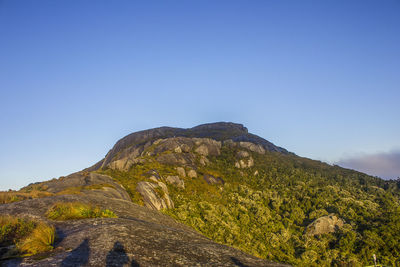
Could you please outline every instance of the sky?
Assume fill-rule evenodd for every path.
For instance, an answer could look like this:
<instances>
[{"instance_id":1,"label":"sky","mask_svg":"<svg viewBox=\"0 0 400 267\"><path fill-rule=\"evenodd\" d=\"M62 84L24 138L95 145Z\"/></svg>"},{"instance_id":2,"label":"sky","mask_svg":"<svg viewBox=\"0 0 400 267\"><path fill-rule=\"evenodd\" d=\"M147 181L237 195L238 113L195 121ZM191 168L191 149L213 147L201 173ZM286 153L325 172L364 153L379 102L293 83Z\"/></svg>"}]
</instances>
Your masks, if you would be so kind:
<instances>
[{"instance_id":1,"label":"sky","mask_svg":"<svg viewBox=\"0 0 400 267\"><path fill-rule=\"evenodd\" d=\"M400 176L400 104L400 0L342 0L310 1L284 0L268 1L205 0L199 1L156 1L0 0L0 190L17 189L32 182L47 180L81 170L102 159L117 140L132 132L161 126L190 127L204 123L223 121L242 123L252 132L298 155L361 170L388 179ZM394 166L387 173L385 166Z\"/></svg>"}]
</instances>

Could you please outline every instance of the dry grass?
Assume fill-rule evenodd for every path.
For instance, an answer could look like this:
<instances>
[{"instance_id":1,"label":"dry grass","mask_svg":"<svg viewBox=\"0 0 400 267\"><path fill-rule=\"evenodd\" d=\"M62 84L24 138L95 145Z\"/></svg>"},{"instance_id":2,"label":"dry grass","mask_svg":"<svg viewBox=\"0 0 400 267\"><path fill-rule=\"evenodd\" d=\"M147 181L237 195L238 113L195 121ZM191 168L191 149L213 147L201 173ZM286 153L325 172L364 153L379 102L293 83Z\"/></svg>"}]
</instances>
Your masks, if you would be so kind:
<instances>
[{"instance_id":1,"label":"dry grass","mask_svg":"<svg viewBox=\"0 0 400 267\"><path fill-rule=\"evenodd\" d=\"M44 223L38 223L37 225L30 235L17 244L17 247L22 254L27 255L32 255L48 251L53 249L53 245L55 237L55 228Z\"/></svg>"},{"instance_id":2,"label":"dry grass","mask_svg":"<svg viewBox=\"0 0 400 267\"><path fill-rule=\"evenodd\" d=\"M44 223L24 218L20 218L4 215L0 217L0 247L11 247L1 258L32 255L44 252L53 249L53 245L55 237L55 228Z\"/></svg>"},{"instance_id":3,"label":"dry grass","mask_svg":"<svg viewBox=\"0 0 400 267\"><path fill-rule=\"evenodd\" d=\"M42 191L32 190L34 191L28 192L11 191L7 192L0 192L0 204L4 204L9 203L20 201L27 199L40 198L46 197L54 195L53 193Z\"/></svg>"},{"instance_id":4,"label":"dry grass","mask_svg":"<svg viewBox=\"0 0 400 267\"><path fill-rule=\"evenodd\" d=\"M115 188L110 184L103 183L105 184L98 184L86 186L70 187L64 190L57 193L46 192L47 188L46 186L38 186L32 187L34 186L27 187L18 191L0 191L0 204L4 204L9 203L30 199L47 197L57 195L76 194L80 194L86 190L100 190L107 187Z\"/></svg>"},{"instance_id":5,"label":"dry grass","mask_svg":"<svg viewBox=\"0 0 400 267\"><path fill-rule=\"evenodd\" d=\"M84 219L85 218L116 218L117 216L111 211L107 209L103 209L90 205L79 202L60 202L56 203L47 211L46 216L51 219L56 220Z\"/></svg>"}]
</instances>

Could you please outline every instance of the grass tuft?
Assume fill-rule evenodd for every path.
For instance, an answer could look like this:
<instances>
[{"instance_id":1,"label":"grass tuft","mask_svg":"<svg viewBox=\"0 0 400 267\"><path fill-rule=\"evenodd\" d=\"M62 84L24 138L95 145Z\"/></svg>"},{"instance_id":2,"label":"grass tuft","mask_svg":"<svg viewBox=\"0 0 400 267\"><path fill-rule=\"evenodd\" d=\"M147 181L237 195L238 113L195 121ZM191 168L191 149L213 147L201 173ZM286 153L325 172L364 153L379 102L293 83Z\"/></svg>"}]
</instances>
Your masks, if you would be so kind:
<instances>
[{"instance_id":1,"label":"grass tuft","mask_svg":"<svg viewBox=\"0 0 400 267\"><path fill-rule=\"evenodd\" d=\"M44 252L52 250L55 237L55 228L44 223L38 223L36 227L31 234L27 236L27 237L17 244L17 248L21 251L20 252L27 256L29 255L33 255Z\"/></svg>"},{"instance_id":2,"label":"grass tuft","mask_svg":"<svg viewBox=\"0 0 400 267\"><path fill-rule=\"evenodd\" d=\"M55 236L55 228L44 223L24 218L18 218L5 215L0 216L0 247L10 247L3 255L0 255L0 259L4 258L33 255L51 250L53 247Z\"/></svg>"},{"instance_id":3,"label":"grass tuft","mask_svg":"<svg viewBox=\"0 0 400 267\"><path fill-rule=\"evenodd\" d=\"M101 209L101 208L79 202L60 202L56 203L47 211L46 216L51 219L56 220L84 219L87 218L116 218L115 213L110 210L106 209Z\"/></svg>"},{"instance_id":4,"label":"grass tuft","mask_svg":"<svg viewBox=\"0 0 400 267\"><path fill-rule=\"evenodd\" d=\"M43 191L33 190L29 192L20 192L14 191L4 192L0 192L0 204L12 203L13 202L21 201L26 199L41 198L54 195L54 194L49 192Z\"/></svg>"}]
</instances>

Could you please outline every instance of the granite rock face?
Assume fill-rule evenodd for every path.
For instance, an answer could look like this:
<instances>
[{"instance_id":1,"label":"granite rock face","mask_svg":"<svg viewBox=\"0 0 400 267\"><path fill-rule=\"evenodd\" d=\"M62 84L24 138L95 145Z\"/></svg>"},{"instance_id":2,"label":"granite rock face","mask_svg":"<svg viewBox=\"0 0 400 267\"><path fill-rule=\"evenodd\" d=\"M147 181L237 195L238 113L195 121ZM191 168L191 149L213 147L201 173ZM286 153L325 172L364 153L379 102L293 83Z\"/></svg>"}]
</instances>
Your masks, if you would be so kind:
<instances>
[{"instance_id":1,"label":"granite rock face","mask_svg":"<svg viewBox=\"0 0 400 267\"><path fill-rule=\"evenodd\" d=\"M136 189L141 195L143 199L145 206L151 209L157 210L173 208L174 204L171 198L170 198L167 186L162 182L153 183L151 182L138 182Z\"/></svg>"},{"instance_id":2,"label":"granite rock face","mask_svg":"<svg viewBox=\"0 0 400 267\"><path fill-rule=\"evenodd\" d=\"M85 192L86 194L106 196L107 197L121 199L128 201L132 201L130 197L123 186L116 182L109 176L95 173L81 172L77 172L64 177L40 183L41 186L46 189L47 192L54 193L61 193L67 189L76 188L80 188L91 187L95 186L96 189L91 188Z\"/></svg>"},{"instance_id":3,"label":"granite rock face","mask_svg":"<svg viewBox=\"0 0 400 267\"><path fill-rule=\"evenodd\" d=\"M179 178L179 176L167 176L166 178L166 182L173 185L178 187L179 188L183 189L185 188L184 181Z\"/></svg>"}]
</instances>

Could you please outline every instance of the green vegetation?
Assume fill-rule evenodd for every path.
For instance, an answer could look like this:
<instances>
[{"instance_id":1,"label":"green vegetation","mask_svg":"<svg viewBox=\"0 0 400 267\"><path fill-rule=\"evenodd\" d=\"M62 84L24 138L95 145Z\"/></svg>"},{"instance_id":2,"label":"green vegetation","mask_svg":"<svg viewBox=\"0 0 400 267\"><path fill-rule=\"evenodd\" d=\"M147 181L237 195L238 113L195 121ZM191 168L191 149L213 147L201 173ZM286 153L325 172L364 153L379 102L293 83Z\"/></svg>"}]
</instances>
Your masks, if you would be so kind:
<instances>
[{"instance_id":1,"label":"green vegetation","mask_svg":"<svg viewBox=\"0 0 400 267\"><path fill-rule=\"evenodd\" d=\"M250 153L255 161L255 166L247 169L238 169L234 167L238 149L224 146L219 157L209 157L210 163L207 167L198 167L198 178L185 178L185 190L169 186L170 195L175 203L175 209L163 211L177 220L190 226L217 242L238 248L254 255L274 261L289 263L298 266L359 266L373 264L372 255L376 254L380 264L395 265L400 258L400 223L399 184L394 181L386 181L357 172L288 154L268 152L264 155ZM112 176L126 188L134 201L139 204L143 202L135 189L138 181L145 180L143 174L152 169L157 169L161 175L177 175L174 166L161 165L149 157L148 163L137 164L128 172L121 172L113 170L103 170L102 173ZM333 212L345 221L345 226L336 232L315 236L304 236L305 228L315 219ZM203 174L210 174L224 178L225 185L209 185L201 178Z\"/></svg>"},{"instance_id":2,"label":"green vegetation","mask_svg":"<svg viewBox=\"0 0 400 267\"><path fill-rule=\"evenodd\" d=\"M144 180L145 176L149 175L145 174L151 170L156 170L166 176L169 175L177 175L175 168L172 166L160 164L160 163L150 157L147 157L148 162L136 164L134 168L131 168L128 172L124 172L116 170L111 169L101 170L97 171L98 173L108 175L112 177L124 187L130 196L133 202L138 204L143 205L143 201L141 196L136 190L137 183Z\"/></svg>"},{"instance_id":3,"label":"green vegetation","mask_svg":"<svg viewBox=\"0 0 400 267\"><path fill-rule=\"evenodd\" d=\"M55 228L44 223L22 218L17 218L9 216L0 216L0 247L11 247L4 255L0 255L0 258L6 258L10 257L34 255L40 253L52 250L55 237Z\"/></svg>"},{"instance_id":4,"label":"green vegetation","mask_svg":"<svg viewBox=\"0 0 400 267\"><path fill-rule=\"evenodd\" d=\"M47 211L46 216L51 219L56 220L84 219L85 218L116 218L117 216L111 211L107 209L103 209L90 205L78 202L60 202L56 203Z\"/></svg>"}]
</instances>

